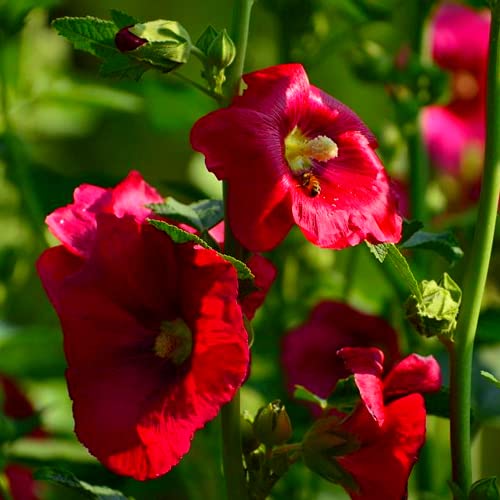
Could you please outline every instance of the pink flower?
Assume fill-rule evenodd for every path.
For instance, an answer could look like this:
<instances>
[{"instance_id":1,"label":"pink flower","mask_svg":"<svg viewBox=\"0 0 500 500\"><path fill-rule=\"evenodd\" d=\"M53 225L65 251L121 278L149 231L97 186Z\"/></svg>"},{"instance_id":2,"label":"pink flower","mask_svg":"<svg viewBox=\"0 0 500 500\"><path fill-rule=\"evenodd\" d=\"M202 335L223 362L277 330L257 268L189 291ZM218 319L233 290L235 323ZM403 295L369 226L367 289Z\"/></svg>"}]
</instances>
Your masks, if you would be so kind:
<instances>
[{"instance_id":1,"label":"pink flower","mask_svg":"<svg viewBox=\"0 0 500 500\"><path fill-rule=\"evenodd\" d=\"M325 398L331 393L339 379L347 377L350 373L345 367L342 359L336 355L342 347L367 347L376 346L383 350L386 355L386 369L390 369L400 357L397 334L387 322L380 318L360 312L343 303L330 301L325 301L316 306L305 323L287 333L282 342L282 362L288 389L292 394L295 385L301 385L320 397Z\"/></svg>"},{"instance_id":2,"label":"pink flower","mask_svg":"<svg viewBox=\"0 0 500 500\"><path fill-rule=\"evenodd\" d=\"M248 342L238 301L238 281L235 269L214 251L190 244L177 245L165 234L153 228L144 219L152 213L143 204L162 200L157 193L134 172L114 189L83 186L76 190L74 204L57 210L46 219L49 227L64 244L47 250L39 258L37 268L46 291L61 321L68 369L66 374L78 438L100 461L115 472L143 480L165 474L188 452L194 433L217 415L222 405L230 401L246 376L249 362Z\"/></svg>"},{"instance_id":3,"label":"pink flower","mask_svg":"<svg viewBox=\"0 0 500 500\"><path fill-rule=\"evenodd\" d=\"M289 388L296 384L303 385L321 398L328 398L339 380L352 375L359 394L359 401L351 413L345 413L345 408L331 409L315 422L304 438L304 460L309 467L327 479L341 484L354 500L400 500L405 497L408 478L425 438L426 413L422 393L436 391L441 385L439 364L431 357L426 358L413 354L401 360L395 332L384 320L357 312L346 305L332 302L325 302L317 306L306 323L287 334L283 342L283 361Z\"/></svg>"},{"instance_id":4,"label":"pink flower","mask_svg":"<svg viewBox=\"0 0 500 500\"><path fill-rule=\"evenodd\" d=\"M192 129L191 140L194 149L203 153L209 170L229 183L228 216L233 232L241 243L252 252L270 250L282 241L293 225L297 224L308 239L319 246L338 249L357 244L364 240L375 242L397 242L401 234L401 222L385 171L374 151L376 144L374 136L352 110L319 89L311 85L302 66L297 63L267 68L244 76L247 87L242 96L236 97L228 108L215 111L199 120Z\"/></svg>"},{"instance_id":5,"label":"pink flower","mask_svg":"<svg viewBox=\"0 0 500 500\"><path fill-rule=\"evenodd\" d=\"M456 192L452 195L454 203L460 205L477 199L479 192L479 179L481 175L485 137L486 75L490 19L486 12L477 12L463 5L445 3L436 12L431 21L428 36L432 57L436 64L451 74L451 98L446 106L434 105L424 109L422 117L423 135L431 160L439 171L448 179L447 186L455 180L453 188Z\"/></svg>"}]
</instances>

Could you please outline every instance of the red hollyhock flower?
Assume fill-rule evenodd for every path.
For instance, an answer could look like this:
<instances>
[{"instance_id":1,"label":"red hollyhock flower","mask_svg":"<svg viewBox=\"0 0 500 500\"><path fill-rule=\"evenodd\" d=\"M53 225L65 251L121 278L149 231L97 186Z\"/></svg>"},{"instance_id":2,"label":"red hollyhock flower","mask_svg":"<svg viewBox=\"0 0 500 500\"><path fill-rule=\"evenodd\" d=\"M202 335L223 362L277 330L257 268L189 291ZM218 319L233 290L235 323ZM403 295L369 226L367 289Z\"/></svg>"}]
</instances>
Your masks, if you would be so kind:
<instances>
[{"instance_id":1,"label":"red hollyhock flower","mask_svg":"<svg viewBox=\"0 0 500 500\"><path fill-rule=\"evenodd\" d=\"M361 347L376 346L383 350L386 356L385 368L389 370L400 357L397 334L387 322L381 318L360 312L343 303L330 301L324 301L316 306L305 323L287 333L282 342L282 362L289 392L292 393L296 384L301 385L320 397L325 398L331 393L339 379L347 377L350 373L337 353L343 347Z\"/></svg>"},{"instance_id":2,"label":"red hollyhock flower","mask_svg":"<svg viewBox=\"0 0 500 500\"><path fill-rule=\"evenodd\" d=\"M8 417L15 420L24 419L28 418L34 415L34 410L33 406L14 381L10 378L0 374L0 410ZM36 500L40 498L37 492L37 485L34 481L32 471L27 467L23 465L12 463L8 463L5 468L5 474L7 478L9 491L13 500ZM30 432L30 436L37 437L45 437L45 433L42 429L38 428ZM4 498L0 492L0 500L4 500Z\"/></svg>"},{"instance_id":3,"label":"red hollyhock flower","mask_svg":"<svg viewBox=\"0 0 500 500\"><path fill-rule=\"evenodd\" d=\"M444 187L454 188L455 194L448 189L449 194L455 198L452 202L461 205L477 200L483 159L485 138L486 82L488 44L490 20L487 12L476 12L465 6L446 2L436 12L431 21L428 36L432 57L438 66L451 73L452 84L450 101L444 106L435 105L425 108L422 117L423 135L431 160L447 181Z\"/></svg>"},{"instance_id":4,"label":"red hollyhock flower","mask_svg":"<svg viewBox=\"0 0 500 500\"><path fill-rule=\"evenodd\" d=\"M246 332L243 325L241 309L237 302L238 286L236 271L214 251L189 244L175 245L169 237L147 224L144 219L150 212L142 204L161 200L153 189L146 185L136 172L115 188L106 190L87 185L76 191L74 204L58 210L47 219L50 229L58 235L64 245L45 250L36 265L46 291L60 318L68 367L66 375L73 408L76 435L98 459L115 472L143 480L165 474L188 452L193 433L218 414L221 406L230 400L246 376L249 358Z\"/></svg>"},{"instance_id":5,"label":"red hollyhock flower","mask_svg":"<svg viewBox=\"0 0 500 500\"><path fill-rule=\"evenodd\" d=\"M272 67L243 76L247 87L242 96L236 97L230 107L215 111L200 119L193 127L191 137L192 148L205 154L208 169L220 179L226 179L230 186L228 202L230 224L235 235L245 247L253 251L270 250L282 241L295 222L308 239L318 246L337 249L357 244L364 240L375 242L398 242L401 234L401 222L385 171L374 151L376 144L374 136L351 109L310 84L303 67L297 63Z\"/></svg>"}]
</instances>

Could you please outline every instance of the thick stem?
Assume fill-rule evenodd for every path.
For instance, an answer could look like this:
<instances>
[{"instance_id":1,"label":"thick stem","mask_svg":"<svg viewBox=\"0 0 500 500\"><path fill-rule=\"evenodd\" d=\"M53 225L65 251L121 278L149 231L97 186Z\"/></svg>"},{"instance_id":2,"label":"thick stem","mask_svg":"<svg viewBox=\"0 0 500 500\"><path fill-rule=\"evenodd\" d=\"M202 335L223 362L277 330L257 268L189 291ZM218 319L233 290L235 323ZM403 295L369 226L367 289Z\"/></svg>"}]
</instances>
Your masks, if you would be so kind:
<instances>
[{"instance_id":1,"label":"thick stem","mask_svg":"<svg viewBox=\"0 0 500 500\"><path fill-rule=\"evenodd\" d=\"M248 491L243 464L242 456L240 418L240 396L238 391L233 399L221 409L222 421L222 438L223 462L226 491L228 500L246 500L248 496ZM230 103L234 96L239 94L241 77L243 73L247 44L251 10L254 0L234 0L233 23L231 35L236 48L236 56L227 73L226 104ZM228 197L229 185L224 181L225 225L225 238L224 242L225 252L237 258L241 258L244 250L232 233L228 212Z\"/></svg>"},{"instance_id":2,"label":"thick stem","mask_svg":"<svg viewBox=\"0 0 500 500\"><path fill-rule=\"evenodd\" d=\"M453 479L466 497L471 486L470 421L472 360L473 347L483 292L486 281L494 234L500 187L500 120L499 83L498 72L500 67L499 50L500 2L496 1L492 11L488 63L486 121L487 127L484 169L476 228L472 248L466 269L463 285L463 301L455 335L455 342L450 354L451 371L450 388L451 421L450 427Z\"/></svg>"}]
</instances>

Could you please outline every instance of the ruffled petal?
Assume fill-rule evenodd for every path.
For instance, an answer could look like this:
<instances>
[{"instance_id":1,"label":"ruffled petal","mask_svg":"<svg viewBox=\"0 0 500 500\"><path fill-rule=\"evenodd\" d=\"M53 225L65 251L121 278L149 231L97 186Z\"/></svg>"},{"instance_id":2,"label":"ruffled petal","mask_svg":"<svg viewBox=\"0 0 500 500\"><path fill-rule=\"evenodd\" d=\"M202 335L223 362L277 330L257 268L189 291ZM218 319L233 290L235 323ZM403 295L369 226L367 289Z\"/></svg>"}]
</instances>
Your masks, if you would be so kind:
<instances>
[{"instance_id":1,"label":"ruffled petal","mask_svg":"<svg viewBox=\"0 0 500 500\"><path fill-rule=\"evenodd\" d=\"M383 372L384 357L382 351L376 348L368 348L360 347L356 348L344 347L338 351L338 355L342 358L347 368L354 376L355 382L360 394L363 403L370 414L379 425L382 425L384 421L384 401L381 376Z\"/></svg>"},{"instance_id":2,"label":"ruffled petal","mask_svg":"<svg viewBox=\"0 0 500 500\"><path fill-rule=\"evenodd\" d=\"M411 354L399 362L387 376L384 380L384 394L386 399L397 397L415 392L425 393L438 391L441 386L441 373L439 365L433 356L424 357L416 354Z\"/></svg>"},{"instance_id":3,"label":"ruffled petal","mask_svg":"<svg viewBox=\"0 0 500 500\"><path fill-rule=\"evenodd\" d=\"M344 424L344 428L348 433L359 436L361 441L359 450L338 459L339 464L352 475L359 487L357 491L348 490L352 500L399 500L406 498L408 478L412 468L418 457L418 453L425 440L425 432L426 414L423 399L419 394L412 394L388 404L385 409L385 421L383 426L377 429L369 415L363 408Z\"/></svg>"}]
</instances>

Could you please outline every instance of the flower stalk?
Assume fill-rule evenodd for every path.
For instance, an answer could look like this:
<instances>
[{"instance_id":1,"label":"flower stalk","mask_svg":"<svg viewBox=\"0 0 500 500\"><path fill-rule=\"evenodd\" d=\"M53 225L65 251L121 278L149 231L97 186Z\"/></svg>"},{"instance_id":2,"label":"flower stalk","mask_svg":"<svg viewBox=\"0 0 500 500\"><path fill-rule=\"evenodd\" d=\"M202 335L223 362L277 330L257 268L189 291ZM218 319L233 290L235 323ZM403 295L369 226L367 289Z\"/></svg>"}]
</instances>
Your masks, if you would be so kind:
<instances>
[{"instance_id":1,"label":"flower stalk","mask_svg":"<svg viewBox=\"0 0 500 500\"><path fill-rule=\"evenodd\" d=\"M241 431L240 424L240 395L238 391L233 399L221 409L223 466L226 488L227 500L239 499L244 500L248 499L248 491L242 459ZM236 48L236 57L227 71L226 96L225 104L229 104L235 95L239 93L240 85L246 54L251 11L254 0L235 0L233 10L233 19L231 36ZM233 234L227 216L228 212L227 205L229 185L225 181L223 185L225 210L225 225L224 238L225 252L237 258L242 258L243 249Z\"/></svg>"},{"instance_id":2,"label":"flower stalk","mask_svg":"<svg viewBox=\"0 0 500 500\"><path fill-rule=\"evenodd\" d=\"M455 343L450 352L451 369L450 390L451 420L450 426L453 478L454 483L459 487L463 495L467 496L472 483L470 445L470 419L472 360L474 340L493 242L500 187L500 146L498 139L500 132L499 70L500 66L499 53L500 2L493 2L492 7L488 61L486 121L487 126L484 169L476 228L472 248L466 269L463 284L463 301L455 335Z\"/></svg>"}]
</instances>

